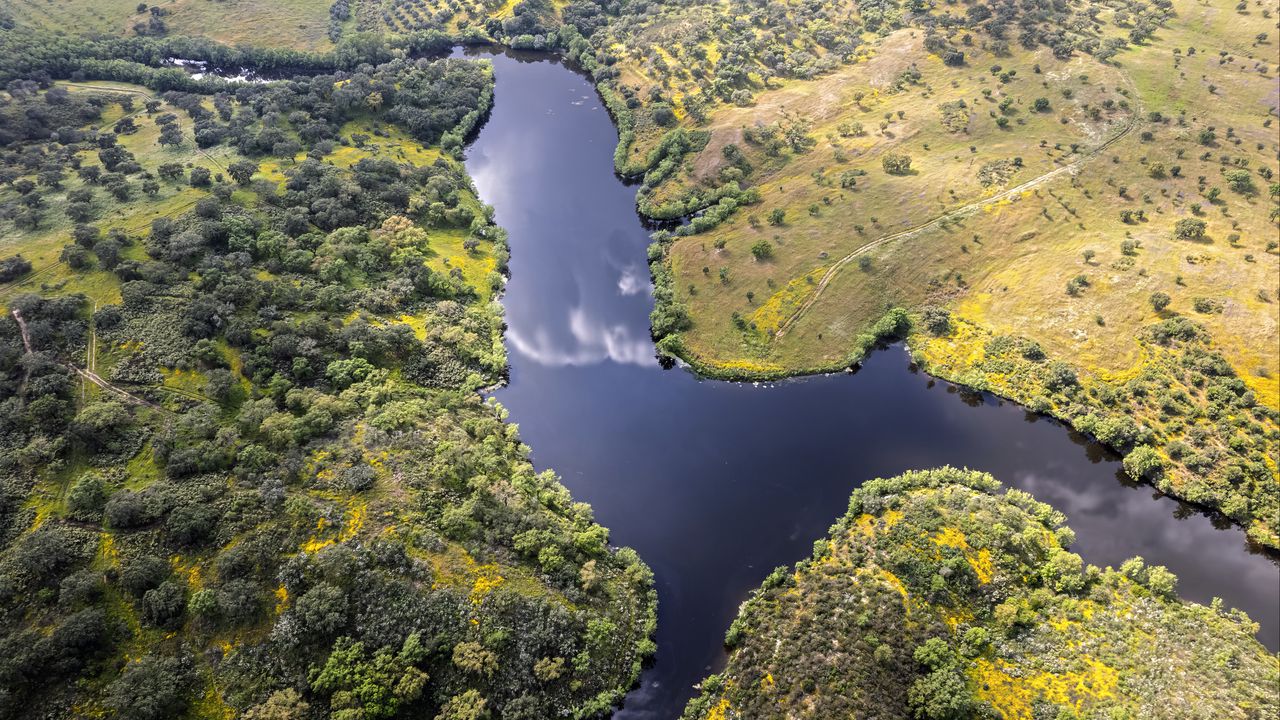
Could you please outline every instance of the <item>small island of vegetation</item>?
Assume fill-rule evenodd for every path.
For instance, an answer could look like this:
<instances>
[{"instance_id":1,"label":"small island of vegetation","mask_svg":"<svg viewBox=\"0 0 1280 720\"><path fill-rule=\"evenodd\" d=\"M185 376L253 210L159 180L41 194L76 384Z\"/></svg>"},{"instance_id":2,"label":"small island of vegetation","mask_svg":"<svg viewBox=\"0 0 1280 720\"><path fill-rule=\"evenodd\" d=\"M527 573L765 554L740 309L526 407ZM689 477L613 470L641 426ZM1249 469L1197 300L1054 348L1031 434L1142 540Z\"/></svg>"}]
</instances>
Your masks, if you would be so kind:
<instances>
[{"instance_id":1,"label":"small island of vegetation","mask_svg":"<svg viewBox=\"0 0 1280 720\"><path fill-rule=\"evenodd\" d=\"M1176 577L1135 557L1117 569L1089 566L1068 549L1075 537L1059 512L1018 490L1004 490L989 474L944 468L871 481L852 493L848 511L815 546L813 556L792 568L777 568L744 605L725 637L731 654L725 671L708 677L684 714L685 720L864 717L957 720L979 718L1006 720L1163 717L1247 719L1269 717L1280 711L1280 661L1253 638L1255 627L1241 612L1183 602L1176 596Z\"/></svg>"}]
</instances>

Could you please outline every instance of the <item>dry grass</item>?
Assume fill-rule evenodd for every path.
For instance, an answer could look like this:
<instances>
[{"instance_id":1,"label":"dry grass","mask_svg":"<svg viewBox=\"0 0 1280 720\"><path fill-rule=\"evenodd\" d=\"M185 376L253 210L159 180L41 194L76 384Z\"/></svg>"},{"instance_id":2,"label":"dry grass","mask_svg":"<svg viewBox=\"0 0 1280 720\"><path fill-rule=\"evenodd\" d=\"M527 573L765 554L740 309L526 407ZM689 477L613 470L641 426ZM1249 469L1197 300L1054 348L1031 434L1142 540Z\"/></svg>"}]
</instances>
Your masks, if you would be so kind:
<instances>
[{"instance_id":1,"label":"dry grass","mask_svg":"<svg viewBox=\"0 0 1280 720\"><path fill-rule=\"evenodd\" d=\"M147 3L168 11L163 19L171 35L204 36L230 44L283 45L304 50L324 50L332 47L327 36L330 2L325 0L161 0ZM137 12L138 0L14 0L7 5L19 22L58 31L85 33L133 34L133 25L148 20L149 14Z\"/></svg>"},{"instance_id":2,"label":"dry grass","mask_svg":"<svg viewBox=\"0 0 1280 720\"><path fill-rule=\"evenodd\" d=\"M891 305L937 303L992 331L1033 337L1050 353L1097 373L1116 373L1137 361L1137 331L1157 319L1146 300L1157 288L1174 296L1172 310L1194 316L1208 327L1223 351L1261 398L1276 403L1280 359L1277 355L1277 255L1264 248L1276 235L1265 180L1254 175L1259 192L1250 198L1227 190L1219 155L1247 157L1250 169L1276 166L1276 129L1263 127L1276 102L1275 40L1254 47L1251 42L1274 21L1180 1L1179 16L1150 45L1121 53L1116 66L1104 66L1083 55L1061 63L1045 51L998 58L974 52L967 67L950 69L921 50L909 29L886 38L869 59L815 82L794 82L764 94L753 108L726 108L712 118L709 148L689 165L687 183L716 172L722 146L736 138L748 122L772 122L785 112L811 122L818 147L782 162L751 154L763 201L710 233L678 241L670 253L677 293L690 309L695 327L682 337L688 352L715 366L751 361L796 370L825 368L845 360L854 339ZM868 251L869 267L850 265L834 275L809 307L781 337L765 322L746 332L733 324L730 313L763 319L762 305L794 302L797 285L858 248L998 192L977 183L977 171L985 162L1021 156L1025 166L1008 181L1014 186L1074 161L1123 128L1139 108L1139 127L1095 159L1030 190L949 223ZM1195 202L1202 203L1212 242L1189 244L1172 240L1170 230ZM939 105L962 97L971 109L967 132L949 133L943 126ZM909 57L918 57L924 83L895 94L888 90ZM879 166L886 151L912 155L914 175L888 176ZM999 130L987 112L1005 95L1016 99L1009 129ZM860 138L831 137L836 124L857 119L868 132ZM1094 121L1085 108L1127 99L1118 90L1131 88L1128 112L1116 106ZM774 207L786 210L785 225L751 227L749 214L763 220ZM1222 300L1224 312L1206 315L1191 310L1197 296ZM756 262L748 249L762 237L774 244L774 259ZM868 172L851 191L839 188L838 175L852 168ZM1181 166L1181 177L1152 178L1148 170L1155 162ZM1073 298L1064 289L1077 273L1087 275L1091 286ZM1148 222L1128 226L1118 219L1121 209L1144 210ZM1221 205L1209 205L1196 180L1222 188ZM1217 147L1202 147L1196 135L1206 125L1217 126ZM994 63L1018 73L1004 86L987 70ZM1119 245L1127 238L1141 243L1136 257L1123 260ZM1174 48L1201 48L1174 70ZM1035 97L1050 98L1051 112L1031 112ZM1146 113L1156 109L1175 122L1146 123ZM842 146L848 162L838 163L831 145ZM876 131L886 112L894 114L884 132ZM1235 59L1220 66L1219 49ZM856 90L866 94L860 105L851 98ZM1231 126L1239 144L1224 135ZM1097 253L1086 265L1082 252ZM1175 121L1186 110L1185 128Z\"/></svg>"}]
</instances>

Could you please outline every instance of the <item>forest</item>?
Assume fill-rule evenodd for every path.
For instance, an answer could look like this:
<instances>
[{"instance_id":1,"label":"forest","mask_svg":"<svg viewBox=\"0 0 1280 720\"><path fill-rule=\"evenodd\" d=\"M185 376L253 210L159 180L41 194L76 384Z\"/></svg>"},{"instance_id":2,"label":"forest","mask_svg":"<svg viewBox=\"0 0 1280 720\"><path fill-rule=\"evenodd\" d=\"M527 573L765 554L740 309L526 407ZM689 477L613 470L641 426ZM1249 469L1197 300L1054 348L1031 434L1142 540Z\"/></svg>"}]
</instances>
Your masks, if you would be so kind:
<instances>
[{"instance_id":1,"label":"forest","mask_svg":"<svg viewBox=\"0 0 1280 720\"><path fill-rule=\"evenodd\" d=\"M9 82L1 157L3 219L21 251L3 258L5 316L0 319L0 477L0 614L0 715L18 718L81 713L119 717L373 718L592 717L606 712L634 682L651 647L655 604L651 574L634 552L609 545L608 531L548 473L536 473L504 411L475 394L505 375L501 309L495 301L506 259L505 236L478 199L455 153L492 98L492 78L484 62L395 60L270 84L168 86L166 70L129 69L156 91L80 77L65 85L41 76ZM34 263L52 238L62 238L54 264Z\"/></svg>"}]
</instances>

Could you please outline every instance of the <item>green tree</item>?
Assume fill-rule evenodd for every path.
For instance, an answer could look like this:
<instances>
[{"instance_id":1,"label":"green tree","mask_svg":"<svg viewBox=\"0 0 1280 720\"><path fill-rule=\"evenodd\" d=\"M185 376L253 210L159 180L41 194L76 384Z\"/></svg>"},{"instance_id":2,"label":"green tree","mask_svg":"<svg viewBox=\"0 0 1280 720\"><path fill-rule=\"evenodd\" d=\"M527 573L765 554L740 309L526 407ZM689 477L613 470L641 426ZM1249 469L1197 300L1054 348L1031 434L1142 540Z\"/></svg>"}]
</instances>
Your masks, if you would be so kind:
<instances>
[{"instance_id":1,"label":"green tree","mask_svg":"<svg viewBox=\"0 0 1280 720\"><path fill-rule=\"evenodd\" d=\"M398 652L384 646L371 655L365 651L364 644L348 637L338 638L323 667L314 667L309 675L311 687L316 691L330 697L330 706L336 718L372 720L396 716L403 704L416 700L425 688L428 677L426 672L415 666L428 656L418 633L409 635Z\"/></svg>"},{"instance_id":2,"label":"green tree","mask_svg":"<svg viewBox=\"0 0 1280 720\"><path fill-rule=\"evenodd\" d=\"M241 186L247 186L251 182L253 175L257 172L259 168L258 164L249 160L241 160L230 164L227 168L227 173L235 182Z\"/></svg>"},{"instance_id":3,"label":"green tree","mask_svg":"<svg viewBox=\"0 0 1280 720\"><path fill-rule=\"evenodd\" d=\"M128 665L118 678L108 686L104 704L122 720L166 720L182 716L187 709L190 699L189 691L193 684L191 671L186 663L176 658L148 655Z\"/></svg>"},{"instance_id":4,"label":"green tree","mask_svg":"<svg viewBox=\"0 0 1280 720\"><path fill-rule=\"evenodd\" d=\"M1123 466L1127 474L1135 479L1148 480L1157 476L1163 468L1164 464L1162 458L1154 449L1147 445L1140 445L1123 458Z\"/></svg>"},{"instance_id":5,"label":"green tree","mask_svg":"<svg viewBox=\"0 0 1280 720\"><path fill-rule=\"evenodd\" d=\"M892 153L888 153L882 159L882 166L885 172L892 175L905 175L910 172L912 160L910 156L904 154Z\"/></svg>"},{"instance_id":6,"label":"green tree","mask_svg":"<svg viewBox=\"0 0 1280 720\"><path fill-rule=\"evenodd\" d=\"M101 514L107 498L107 489L101 477L94 473L85 473L69 489L67 497L67 505L68 515L75 519L83 521L96 521L101 519Z\"/></svg>"},{"instance_id":7,"label":"green tree","mask_svg":"<svg viewBox=\"0 0 1280 720\"><path fill-rule=\"evenodd\" d=\"M449 699L434 720L487 720L490 716L487 706L487 702L476 689L471 689Z\"/></svg>"},{"instance_id":8,"label":"green tree","mask_svg":"<svg viewBox=\"0 0 1280 720\"><path fill-rule=\"evenodd\" d=\"M478 642L468 641L459 643L453 647L452 661L455 666L470 673L490 677L498 670L497 656Z\"/></svg>"},{"instance_id":9,"label":"green tree","mask_svg":"<svg viewBox=\"0 0 1280 720\"><path fill-rule=\"evenodd\" d=\"M1175 239L1194 241L1202 240L1205 236L1206 225L1205 221L1195 218L1184 218L1179 220L1175 223L1173 235Z\"/></svg>"},{"instance_id":10,"label":"green tree","mask_svg":"<svg viewBox=\"0 0 1280 720\"><path fill-rule=\"evenodd\" d=\"M1233 191L1238 193L1245 194L1253 193L1256 189L1253 182L1251 173L1244 169L1235 169L1225 173L1225 178L1229 188Z\"/></svg>"}]
</instances>

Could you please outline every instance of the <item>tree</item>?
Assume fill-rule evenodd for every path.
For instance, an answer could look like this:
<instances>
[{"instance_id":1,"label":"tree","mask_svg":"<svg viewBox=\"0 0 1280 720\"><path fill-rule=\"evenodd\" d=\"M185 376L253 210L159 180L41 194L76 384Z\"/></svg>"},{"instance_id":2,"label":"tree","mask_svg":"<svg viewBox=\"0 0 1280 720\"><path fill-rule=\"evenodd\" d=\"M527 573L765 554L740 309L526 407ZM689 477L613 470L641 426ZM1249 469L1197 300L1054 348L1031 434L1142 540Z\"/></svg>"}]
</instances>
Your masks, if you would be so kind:
<instances>
[{"instance_id":1,"label":"tree","mask_svg":"<svg viewBox=\"0 0 1280 720\"><path fill-rule=\"evenodd\" d=\"M310 673L310 682L313 690L331 697L330 705L335 710L359 710L362 717L372 720L393 717L400 711L402 705L416 700L425 688L429 676L415 665L426 658L428 652L415 632L407 637L398 653L389 647L383 647L370 656L366 651L363 644L348 637L338 638L323 667L313 667Z\"/></svg>"},{"instance_id":2,"label":"tree","mask_svg":"<svg viewBox=\"0 0 1280 720\"><path fill-rule=\"evenodd\" d=\"M93 218L93 206L85 202L70 202L65 211L67 217L78 223L82 223Z\"/></svg>"},{"instance_id":3,"label":"tree","mask_svg":"<svg viewBox=\"0 0 1280 720\"><path fill-rule=\"evenodd\" d=\"M974 717L975 704L971 693L963 676L954 663L948 663L915 681L909 689L908 699L914 717L918 720L964 720Z\"/></svg>"},{"instance_id":4,"label":"tree","mask_svg":"<svg viewBox=\"0 0 1280 720\"><path fill-rule=\"evenodd\" d=\"M471 689L449 699L442 708L440 713L436 716L436 720L486 720L490 715L487 708L487 702L476 689Z\"/></svg>"},{"instance_id":5,"label":"tree","mask_svg":"<svg viewBox=\"0 0 1280 720\"><path fill-rule=\"evenodd\" d=\"M258 164L248 160L242 160L230 164L227 168L228 175L242 187L249 185L253 175L257 172L259 168Z\"/></svg>"},{"instance_id":6,"label":"tree","mask_svg":"<svg viewBox=\"0 0 1280 720\"><path fill-rule=\"evenodd\" d=\"M309 716L310 706L297 691L291 688L287 688L271 694L265 702L247 709L242 716L243 720L303 720Z\"/></svg>"},{"instance_id":7,"label":"tree","mask_svg":"<svg viewBox=\"0 0 1280 720\"><path fill-rule=\"evenodd\" d=\"M32 267L31 263L20 255L14 255L0 259L0 283L7 283L25 275L31 271Z\"/></svg>"},{"instance_id":8,"label":"tree","mask_svg":"<svg viewBox=\"0 0 1280 720\"><path fill-rule=\"evenodd\" d=\"M73 244L64 246L60 254L59 259L70 267L75 270L82 270L89 267L89 253L82 247Z\"/></svg>"},{"instance_id":9,"label":"tree","mask_svg":"<svg viewBox=\"0 0 1280 720\"><path fill-rule=\"evenodd\" d=\"M1151 305L1157 313L1162 312L1168 307L1171 302L1171 298L1168 294L1161 291L1157 291L1152 293L1149 299Z\"/></svg>"},{"instance_id":10,"label":"tree","mask_svg":"<svg viewBox=\"0 0 1280 720\"><path fill-rule=\"evenodd\" d=\"M1158 453L1148 445L1140 445L1123 458L1123 466L1127 474L1134 479L1143 480L1150 480L1157 476L1163 468L1163 461Z\"/></svg>"},{"instance_id":11,"label":"tree","mask_svg":"<svg viewBox=\"0 0 1280 720\"><path fill-rule=\"evenodd\" d=\"M211 183L211 171L206 168L197 166L191 169L189 175L189 184L193 187L208 187Z\"/></svg>"},{"instance_id":12,"label":"tree","mask_svg":"<svg viewBox=\"0 0 1280 720\"><path fill-rule=\"evenodd\" d=\"M470 673L491 677L498 668L497 656L478 642L468 641L455 645L452 654L452 661L454 665Z\"/></svg>"},{"instance_id":13,"label":"tree","mask_svg":"<svg viewBox=\"0 0 1280 720\"><path fill-rule=\"evenodd\" d=\"M1033 101L1033 110L1037 112L1046 112L1051 108L1049 98L1039 97Z\"/></svg>"},{"instance_id":14,"label":"tree","mask_svg":"<svg viewBox=\"0 0 1280 720\"><path fill-rule=\"evenodd\" d=\"M84 224L78 224L72 228L72 237L75 243L80 246L86 248L91 248L98 240L101 234L101 230L95 226Z\"/></svg>"},{"instance_id":15,"label":"tree","mask_svg":"<svg viewBox=\"0 0 1280 720\"><path fill-rule=\"evenodd\" d=\"M189 703L188 689L192 686L191 672L185 663L175 658L148 655L129 665L124 671L107 689L105 705L116 712L118 718L132 720L165 720L183 715Z\"/></svg>"},{"instance_id":16,"label":"tree","mask_svg":"<svg viewBox=\"0 0 1280 720\"><path fill-rule=\"evenodd\" d=\"M162 179L173 181L177 180L183 177L185 171L183 167L180 163L162 163L157 168L157 172Z\"/></svg>"},{"instance_id":17,"label":"tree","mask_svg":"<svg viewBox=\"0 0 1280 720\"><path fill-rule=\"evenodd\" d=\"M311 588L299 598L294 610L303 626L313 637L327 640L343 629L347 623L348 604L347 595L342 589L328 583L322 582Z\"/></svg>"},{"instance_id":18,"label":"tree","mask_svg":"<svg viewBox=\"0 0 1280 720\"><path fill-rule=\"evenodd\" d=\"M87 447L96 449L109 446L120 434L128 429L131 419L128 409L120 402L113 400L91 402L80 411L72 425L71 429L76 438Z\"/></svg>"},{"instance_id":19,"label":"tree","mask_svg":"<svg viewBox=\"0 0 1280 720\"><path fill-rule=\"evenodd\" d=\"M786 213L784 209L780 208L775 208L768 214L768 221L770 225L779 226L784 224Z\"/></svg>"},{"instance_id":20,"label":"tree","mask_svg":"<svg viewBox=\"0 0 1280 720\"><path fill-rule=\"evenodd\" d=\"M922 322L927 330L935 336L943 336L949 333L951 329L951 316L948 310L935 306L927 306L922 311Z\"/></svg>"},{"instance_id":21,"label":"tree","mask_svg":"<svg viewBox=\"0 0 1280 720\"><path fill-rule=\"evenodd\" d=\"M912 160L909 155L893 153L888 153L882 159L882 165L885 172L892 175L905 175L910 172Z\"/></svg>"},{"instance_id":22,"label":"tree","mask_svg":"<svg viewBox=\"0 0 1280 720\"><path fill-rule=\"evenodd\" d=\"M773 249L771 243L766 239L760 237L751 247L751 252L757 261L764 261L773 257Z\"/></svg>"},{"instance_id":23,"label":"tree","mask_svg":"<svg viewBox=\"0 0 1280 720\"><path fill-rule=\"evenodd\" d=\"M107 497L106 487L101 478L95 473L86 473L79 478L68 491L67 502L68 515L75 519L83 521L98 521L101 517L101 513Z\"/></svg>"},{"instance_id":24,"label":"tree","mask_svg":"<svg viewBox=\"0 0 1280 720\"><path fill-rule=\"evenodd\" d=\"M1205 221L1195 218L1184 218L1179 220L1175 223L1173 235L1175 239L1182 240L1196 241L1203 240L1205 236L1205 231L1207 226Z\"/></svg>"},{"instance_id":25,"label":"tree","mask_svg":"<svg viewBox=\"0 0 1280 720\"><path fill-rule=\"evenodd\" d=\"M1251 173L1244 169L1236 169L1227 172L1225 176L1228 186L1232 191L1242 194L1249 194L1255 192L1255 187L1253 182Z\"/></svg>"},{"instance_id":26,"label":"tree","mask_svg":"<svg viewBox=\"0 0 1280 720\"><path fill-rule=\"evenodd\" d=\"M157 587L145 592L142 599L142 611L143 619L149 624L159 628L173 630L180 626L186 606L185 592L180 584L170 580L162 583Z\"/></svg>"},{"instance_id":27,"label":"tree","mask_svg":"<svg viewBox=\"0 0 1280 720\"><path fill-rule=\"evenodd\" d=\"M182 144L183 140L183 136L180 127L175 123L171 123L163 126L157 141L160 145L164 145L176 147Z\"/></svg>"}]
</instances>

